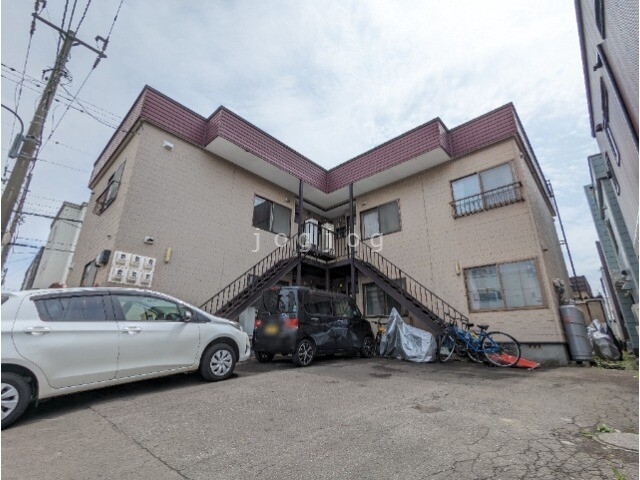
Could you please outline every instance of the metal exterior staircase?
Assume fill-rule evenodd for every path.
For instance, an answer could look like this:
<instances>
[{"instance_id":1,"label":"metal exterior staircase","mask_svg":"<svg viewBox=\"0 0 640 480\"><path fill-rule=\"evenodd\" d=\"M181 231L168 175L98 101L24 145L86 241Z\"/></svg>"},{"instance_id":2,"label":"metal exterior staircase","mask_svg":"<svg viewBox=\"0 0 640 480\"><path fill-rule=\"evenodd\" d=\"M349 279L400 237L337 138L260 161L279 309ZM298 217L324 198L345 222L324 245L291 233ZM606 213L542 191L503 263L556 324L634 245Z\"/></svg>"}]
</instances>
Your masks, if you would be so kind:
<instances>
[{"instance_id":1,"label":"metal exterior staircase","mask_svg":"<svg viewBox=\"0 0 640 480\"><path fill-rule=\"evenodd\" d=\"M468 321L467 317L424 286L419 282L374 250L364 242L360 241L356 250L354 261L356 268L372 280L411 314L422 323L422 327L434 334L438 334L448 321ZM402 279L404 285L398 283L397 279Z\"/></svg>"},{"instance_id":2,"label":"metal exterior staircase","mask_svg":"<svg viewBox=\"0 0 640 480\"><path fill-rule=\"evenodd\" d=\"M314 249L299 248L298 235L295 234L288 238L287 242L273 251L218 292L200 307L207 312L230 319L236 320L240 314L258 300L263 290L273 286L295 268L308 255L314 256L317 262L328 267L335 261L342 261L348 256L348 250L346 242L339 248L335 249L336 256L328 258L314 254ZM446 302L423 285L362 241L358 241L354 249L354 266L370 279L421 323L420 327L435 334L439 333L446 323L454 321L469 321L466 316Z\"/></svg>"},{"instance_id":3,"label":"metal exterior staircase","mask_svg":"<svg viewBox=\"0 0 640 480\"><path fill-rule=\"evenodd\" d=\"M297 235L292 235L285 244L277 248L218 292L199 307L209 313L229 319L236 320L240 313L252 305L260 296L263 290L273 286L294 268L295 268L304 256L298 254L296 243Z\"/></svg>"}]
</instances>

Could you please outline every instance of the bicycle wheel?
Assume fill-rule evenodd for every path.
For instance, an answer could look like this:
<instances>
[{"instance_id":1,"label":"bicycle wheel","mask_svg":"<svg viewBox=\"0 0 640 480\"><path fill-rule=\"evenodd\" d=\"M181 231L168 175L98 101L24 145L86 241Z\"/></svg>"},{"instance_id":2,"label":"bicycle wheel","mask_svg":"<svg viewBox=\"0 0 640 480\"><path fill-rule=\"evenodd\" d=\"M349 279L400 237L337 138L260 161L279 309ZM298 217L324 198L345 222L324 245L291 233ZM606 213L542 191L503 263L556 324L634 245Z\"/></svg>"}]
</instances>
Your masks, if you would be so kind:
<instances>
[{"instance_id":1,"label":"bicycle wheel","mask_svg":"<svg viewBox=\"0 0 640 480\"><path fill-rule=\"evenodd\" d=\"M516 339L506 333L500 332L489 332L483 339L482 346L482 350L486 358L490 364L501 367L510 367L516 364L519 360L521 356L521 350L520 345Z\"/></svg>"},{"instance_id":2,"label":"bicycle wheel","mask_svg":"<svg viewBox=\"0 0 640 480\"><path fill-rule=\"evenodd\" d=\"M446 362L450 359L454 352L456 347L456 342L452 335L446 332L439 335L437 340L436 351L438 361L442 363Z\"/></svg>"},{"instance_id":3,"label":"bicycle wheel","mask_svg":"<svg viewBox=\"0 0 640 480\"><path fill-rule=\"evenodd\" d=\"M466 353L468 357L472 362L477 363L483 363L482 352L482 350L475 350L472 348L467 348Z\"/></svg>"}]
</instances>

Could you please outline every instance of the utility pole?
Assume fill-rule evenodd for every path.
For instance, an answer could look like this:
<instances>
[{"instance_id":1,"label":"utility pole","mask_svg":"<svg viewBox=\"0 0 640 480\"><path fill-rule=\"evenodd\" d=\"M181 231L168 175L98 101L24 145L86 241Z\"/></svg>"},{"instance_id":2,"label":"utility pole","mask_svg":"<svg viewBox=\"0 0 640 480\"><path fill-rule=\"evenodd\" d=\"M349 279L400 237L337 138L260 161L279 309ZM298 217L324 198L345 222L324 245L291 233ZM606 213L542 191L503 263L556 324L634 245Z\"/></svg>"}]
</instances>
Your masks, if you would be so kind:
<instances>
[{"instance_id":1,"label":"utility pole","mask_svg":"<svg viewBox=\"0 0 640 480\"><path fill-rule=\"evenodd\" d=\"M76 38L73 30L64 31L57 26L33 13L34 18L57 30L65 39L59 52L52 72L39 102L28 132L2 195L1 213L2 241L2 266L4 267L8 253L9 245L15 232L18 222L14 222L8 230L10 220L21 193L27 195L23 188L27 174L41 143L43 128L65 68L72 46L82 45L98 54L98 58L94 65L94 69L99 59L106 57L104 53L105 44L102 51L96 49ZM18 216L20 208L14 212Z\"/></svg>"}]
</instances>

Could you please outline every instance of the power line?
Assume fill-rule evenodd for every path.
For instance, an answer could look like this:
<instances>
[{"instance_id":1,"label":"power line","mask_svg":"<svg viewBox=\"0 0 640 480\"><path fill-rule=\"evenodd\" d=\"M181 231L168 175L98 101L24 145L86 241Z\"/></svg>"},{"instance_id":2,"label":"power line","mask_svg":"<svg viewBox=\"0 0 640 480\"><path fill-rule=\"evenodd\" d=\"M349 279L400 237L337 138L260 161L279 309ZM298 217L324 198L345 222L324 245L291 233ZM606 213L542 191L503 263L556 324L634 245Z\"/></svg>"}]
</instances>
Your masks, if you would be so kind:
<instances>
[{"instance_id":1,"label":"power line","mask_svg":"<svg viewBox=\"0 0 640 480\"><path fill-rule=\"evenodd\" d=\"M71 103L66 103L62 102L59 98L54 98L53 101L67 107L67 111L70 108L81 113L88 115L104 125L109 127L113 129L117 129L117 127L107 122L110 120L117 120L115 119L107 119L107 120L99 118L87 111L77 108L72 105L73 101L78 101L76 99L60 96L65 100ZM27 86L23 86L28 90L32 91L36 93L42 93L42 90L37 90ZM1 77L13 82L17 83L20 81L2 75ZM54 133L52 131L51 135Z\"/></svg>"},{"instance_id":2,"label":"power line","mask_svg":"<svg viewBox=\"0 0 640 480\"><path fill-rule=\"evenodd\" d=\"M75 223L83 223L83 221L81 220L67 218L63 218L52 215L47 215L34 212L26 212L22 211L24 212L20 212L20 215L27 215L46 218L52 219L56 219L62 221L67 221Z\"/></svg>"},{"instance_id":3,"label":"power line","mask_svg":"<svg viewBox=\"0 0 640 480\"><path fill-rule=\"evenodd\" d=\"M31 24L28 44L22 71L23 77L26 72L31 47L34 33L36 28L36 20L33 16ZM16 86L16 90L14 90L14 96L15 110L19 112L19 108L22 92L22 85L21 83ZM40 0L36 0L34 6L34 14L39 14L38 9L40 5ZM15 118L12 126L10 138L13 138L14 134L15 126ZM46 6L46 1L45 3L40 11Z\"/></svg>"},{"instance_id":4,"label":"power line","mask_svg":"<svg viewBox=\"0 0 640 480\"><path fill-rule=\"evenodd\" d=\"M77 101L82 103L85 110L87 105L105 114L105 116L109 116L118 121L122 120L121 116L83 99L82 100L78 98ZM42 88L42 81L34 77L25 74L22 78L25 78L38 87ZM2 67L9 71L5 73L10 73L14 75L20 75L15 68L2 63ZM68 101L72 99L63 95L58 95ZM72 94L66 90L66 87L62 86L65 90L67 94L71 96Z\"/></svg>"},{"instance_id":5,"label":"power line","mask_svg":"<svg viewBox=\"0 0 640 480\"><path fill-rule=\"evenodd\" d=\"M91 0L88 0L87 5L86 3L85 9L79 22L75 29L76 33L78 32L84 20L90 5L91 5Z\"/></svg>"},{"instance_id":6,"label":"power line","mask_svg":"<svg viewBox=\"0 0 640 480\"><path fill-rule=\"evenodd\" d=\"M13 242L9 243L8 242L8 246L17 247L21 247L38 249L42 248L45 250L52 251L56 251L70 253L74 253L74 250L68 250L53 248L40 246L36 246L32 245Z\"/></svg>"},{"instance_id":7,"label":"power line","mask_svg":"<svg viewBox=\"0 0 640 480\"><path fill-rule=\"evenodd\" d=\"M70 108L72 103L74 102L88 80L95 70L107 47L110 39L111 34L117 21L120 10L124 1L125 0L121 0L108 33L106 39L102 39L102 37L97 36L95 41L102 40L103 44L102 49L102 54L97 57L93 66L81 84L69 105L67 107L58 121L54 126L51 132L45 141L42 147L44 148L66 115Z\"/></svg>"}]
</instances>

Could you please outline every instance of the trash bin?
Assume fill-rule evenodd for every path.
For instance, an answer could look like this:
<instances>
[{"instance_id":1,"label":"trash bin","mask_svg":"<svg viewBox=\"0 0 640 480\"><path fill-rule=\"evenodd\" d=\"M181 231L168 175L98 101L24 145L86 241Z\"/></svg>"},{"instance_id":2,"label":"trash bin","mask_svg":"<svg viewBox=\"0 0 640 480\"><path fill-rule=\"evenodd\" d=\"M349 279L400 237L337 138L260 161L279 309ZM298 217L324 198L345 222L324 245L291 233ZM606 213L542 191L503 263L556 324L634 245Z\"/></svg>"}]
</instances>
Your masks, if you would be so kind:
<instances>
[{"instance_id":1,"label":"trash bin","mask_svg":"<svg viewBox=\"0 0 640 480\"><path fill-rule=\"evenodd\" d=\"M593 362L592 351L591 345L588 338L587 328L584 322L584 316L580 309L574 305L562 305L560 309L561 318L568 341L571 358L575 361L584 361Z\"/></svg>"}]
</instances>

